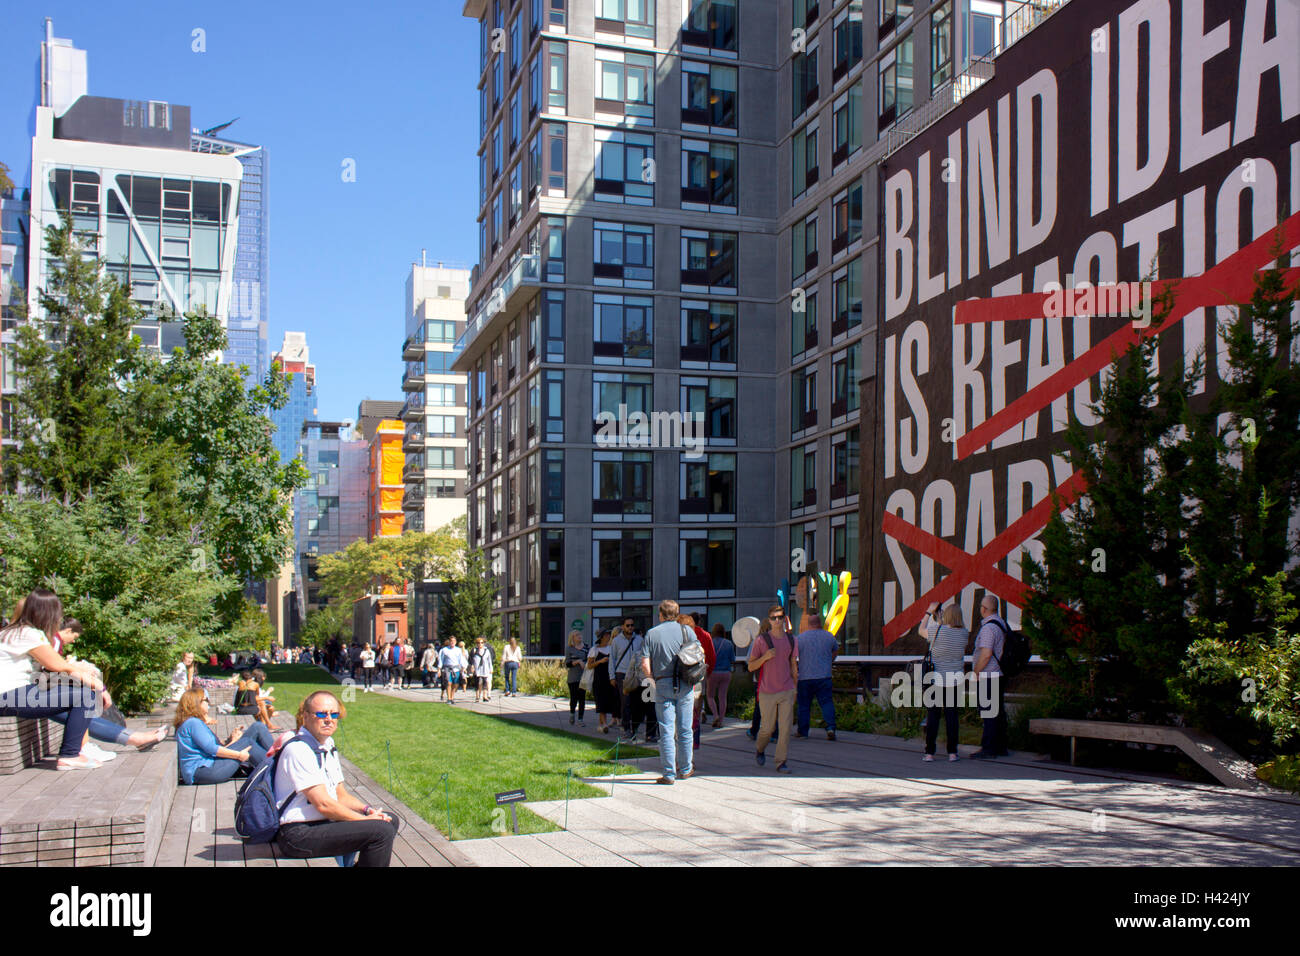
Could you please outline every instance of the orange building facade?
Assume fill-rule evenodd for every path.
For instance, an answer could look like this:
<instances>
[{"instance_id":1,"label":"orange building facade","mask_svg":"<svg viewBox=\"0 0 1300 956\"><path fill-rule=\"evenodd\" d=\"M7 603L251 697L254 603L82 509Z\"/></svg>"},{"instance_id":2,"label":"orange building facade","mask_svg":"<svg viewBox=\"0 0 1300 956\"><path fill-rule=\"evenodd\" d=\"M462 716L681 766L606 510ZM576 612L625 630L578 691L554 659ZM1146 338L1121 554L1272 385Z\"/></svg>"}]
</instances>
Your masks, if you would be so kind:
<instances>
[{"instance_id":1,"label":"orange building facade","mask_svg":"<svg viewBox=\"0 0 1300 956\"><path fill-rule=\"evenodd\" d=\"M403 530L403 513L402 509L404 456L402 445L404 427L401 421L394 419L383 419L378 424L370 438L368 541L378 538L400 536Z\"/></svg>"}]
</instances>

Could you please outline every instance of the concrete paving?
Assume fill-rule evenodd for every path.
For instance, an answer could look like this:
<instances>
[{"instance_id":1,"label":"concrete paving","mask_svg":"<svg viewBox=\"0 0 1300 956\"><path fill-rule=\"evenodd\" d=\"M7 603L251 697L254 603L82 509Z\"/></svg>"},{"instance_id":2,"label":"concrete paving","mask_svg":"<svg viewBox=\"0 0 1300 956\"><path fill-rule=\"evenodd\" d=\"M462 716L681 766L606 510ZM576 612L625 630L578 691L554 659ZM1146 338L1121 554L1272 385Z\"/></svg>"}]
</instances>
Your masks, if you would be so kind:
<instances>
[{"instance_id":1,"label":"concrete paving","mask_svg":"<svg viewBox=\"0 0 1300 956\"><path fill-rule=\"evenodd\" d=\"M921 741L843 732L835 743L814 729L812 739L792 741L789 760L793 775L776 775L771 747L766 768L757 768L746 722L729 721L721 730L705 726L701 748L695 752L697 776L669 787L653 784L660 771L657 758L642 758L638 775L590 779L613 796L569 801L566 832L459 841L454 846L474 863L487 866L630 865L648 866L955 865L1300 865L1300 799L1103 770L1076 768L1025 752L995 761L921 762ZM598 736L590 709L585 727L570 726L566 700L495 695L481 705L465 694L455 706L538 726ZM567 816L564 801L527 803L531 810L563 827ZM415 688L387 694L440 707L438 691ZM976 748L961 747L963 757Z\"/></svg>"}]
</instances>

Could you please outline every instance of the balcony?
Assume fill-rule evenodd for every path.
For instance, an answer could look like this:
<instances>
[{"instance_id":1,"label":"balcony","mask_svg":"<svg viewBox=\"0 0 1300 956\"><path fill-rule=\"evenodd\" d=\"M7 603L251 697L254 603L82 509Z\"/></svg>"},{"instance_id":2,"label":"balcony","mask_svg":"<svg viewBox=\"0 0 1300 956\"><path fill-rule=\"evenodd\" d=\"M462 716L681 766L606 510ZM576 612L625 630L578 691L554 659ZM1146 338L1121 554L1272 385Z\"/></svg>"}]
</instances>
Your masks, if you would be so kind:
<instances>
[{"instance_id":1,"label":"balcony","mask_svg":"<svg viewBox=\"0 0 1300 956\"><path fill-rule=\"evenodd\" d=\"M424 337L422 331L407 338L403 344L403 352L402 356L404 360L411 361L423 358L424 354Z\"/></svg>"},{"instance_id":2,"label":"balcony","mask_svg":"<svg viewBox=\"0 0 1300 956\"><path fill-rule=\"evenodd\" d=\"M422 391L425 385L425 365L424 361L406 362L402 385L402 390L407 392Z\"/></svg>"},{"instance_id":3,"label":"balcony","mask_svg":"<svg viewBox=\"0 0 1300 956\"><path fill-rule=\"evenodd\" d=\"M423 473L425 468L425 460L423 455L410 455L406 457L402 478L404 483L409 484L420 481L423 477Z\"/></svg>"},{"instance_id":4,"label":"balcony","mask_svg":"<svg viewBox=\"0 0 1300 956\"><path fill-rule=\"evenodd\" d=\"M471 319L467 322L465 331L455 343L456 365L470 344L491 325L495 316L501 315L503 322L505 316L518 307L526 293L540 284L541 261L539 255L526 255L511 269L502 283L483 299L479 308ZM454 368L463 373L464 368Z\"/></svg>"},{"instance_id":5,"label":"balcony","mask_svg":"<svg viewBox=\"0 0 1300 956\"><path fill-rule=\"evenodd\" d=\"M417 422L406 426L403 436L402 452L406 453L422 451L425 446L425 437L423 425Z\"/></svg>"},{"instance_id":6,"label":"balcony","mask_svg":"<svg viewBox=\"0 0 1300 956\"><path fill-rule=\"evenodd\" d=\"M425 396L422 390L409 396L401 411L401 419L406 422L422 422L425 415Z\"/></svg>"},{"instance_id":7,"label":"balcony","mask_svg":"<svg viewBox=\"0 0 1300 956\"><path fill-rule=\"evenodd\" d=\"M403 512L417 511L422 512L424 508L425 494L425 482L421 480L407 484L402 501Z\"/></svg>"}]
</instances>

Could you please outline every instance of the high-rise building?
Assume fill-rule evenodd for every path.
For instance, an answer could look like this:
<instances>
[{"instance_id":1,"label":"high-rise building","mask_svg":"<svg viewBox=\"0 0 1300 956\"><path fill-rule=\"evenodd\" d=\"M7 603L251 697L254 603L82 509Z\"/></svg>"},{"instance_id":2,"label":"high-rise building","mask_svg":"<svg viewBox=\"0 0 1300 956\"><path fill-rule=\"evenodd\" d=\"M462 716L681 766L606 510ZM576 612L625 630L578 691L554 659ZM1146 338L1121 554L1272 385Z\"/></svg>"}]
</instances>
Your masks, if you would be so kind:
<instances>
[{"instance_id":1,"label":"high-rise building","mask_svg":"<svg viewBox=\"0 0 1300 956\"><path fill-rule=\"evenodd\" d=\"M315 367L310 362L305 333L286 331L280 350L272 357L271 364L278 365L282 373L288 376L289 399L283 407L269 414L275 429L273 441L282 462L287 462L297 455L304 422L315 419L319 402L316 384Z\"/></svg>"},{"instance_id":2,"label":"high-rise building","mask_svg":"<svg viewBox=\"0 0 1300 956\"><path fill-rule=\"evenodd\" d=\"M299 606L303 613L319 608L324 602L319 592L317 562L320 556L341 550L353 542L367 538L369 445L366 441L351 437L351 423L308 421L301 426L299 452L308 471L308 483L294 496L295 534L295 586Z\"/></svg>"},{"instance_id":3,"label":"high-rise building","mask_svg":"<svg viewBox=\"0 0 1300 956\"><path fill-rule=\"evenodd\" d=\"M423 262L413 265L406 281L403 391L410 393L400 413L405 425L402 447L405 453L403 508L407 515L406 527L418 531L432 531L465 514L467 451L466 424L466 375L462 372L453 372L454 344L465 328L465 300L469 290L470 270L428 265Z\"/></svg>"},{"instance_id":4,"label":"high-rise building","mask_svg":"<svg viewBox=\"0 0 1300 956\"><path fill-rule=\"evenodd\" d=\"M15 333L24 309L24 300L27 283L28 246L27 235L29 213L28 190L13 188L0 192L0 473L4 466L4 459L14 441L11 397L16 391L13 351Z\"/></svg>"},{"instance_id":5,"label":"high-rise building","mask_svg":"<svg viewBox=\"0 0 1300 956\"><path fill-rule=\"evenodd\" d=\"M359 405L356 431L368 444L368 493L367 540L372 541L378 537L399 537L403 530L402 500L404 491L403 476L405 465L402 447L404 427L400 418L403 402L364 400Z\"/></svg>"},{"instance_id":6,"label":"high-rise building","mask_svg":"<svg viewBox=\"0 0 1300 956\"><path fill-rule=\"evenodd\" d=\"M772 506L787 453L786 399L789 364L781 334L787 286L775 267L780 240L775 224L787 206L778 188L782 51L783 3L738 3L734 0L556 0L540 3L469 0L464 13L480 21L480 248L457 369L470 373L470 542L487 550L498 573L502 634L519 636L533 653L558 653L572 620L595 629L631 615L645 628L659 599L670 596L723 626L767 608L787 567L786 532Z\"/></svg>"},{"instance_id":7,"label":"high-rise building","mask_svg":"<svg viewBox=\"0 0 1300 956\"><path fill-rule=\"evenodd\" d=\"M227 326L228 343L222 359L226 362L247 367L246 382L251 386L260 382L268 367L269 230L268 161L266 148L217 136L224 126L191 134L191 149L196 152L234 155L244 167L238 209L239 231L236 246L231 297Z\"/></svg>"},{"instance_id":8,"label":"high-rise building","mask_svg":"<svg viewBox=\"0 0 1300 956\"><path fill-rule=\"evenodd\" d=\"M202 305L225 324L230 314L243 167L235 156L192 152L189 107L156 100L126 100L87 95L86 53L54 35L49 19L41 49L41 91L32 143L31 236L41 236L66 213L84 250L104 258L107 273L130 285L133 297L152 317L134 328L147 347L160 349L164 355L183 342L179 316ZM38 321L42 316L38 291L44 287L51 267L42 241L31 242L28 311Z\"/></svg>"}]
</instances>

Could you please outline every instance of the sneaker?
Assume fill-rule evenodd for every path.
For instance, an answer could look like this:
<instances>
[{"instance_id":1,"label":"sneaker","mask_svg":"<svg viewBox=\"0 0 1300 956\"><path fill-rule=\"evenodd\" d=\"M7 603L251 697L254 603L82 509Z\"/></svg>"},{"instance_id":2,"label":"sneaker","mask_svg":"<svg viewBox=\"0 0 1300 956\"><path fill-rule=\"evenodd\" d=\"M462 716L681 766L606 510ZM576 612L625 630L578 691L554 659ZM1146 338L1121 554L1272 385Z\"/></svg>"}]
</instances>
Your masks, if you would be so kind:
<instances>
[{"instance_id":1,"label":"sneaker","mask_svg":"<svg viewBox=\"0 0 1300 956\"><path fill-rule=\"evenodd\" d=\"M684 780L689 778L695 775L696 771L693 767L691 770L682 775L681 775L680 779Z\"/></svg>"},{"instance_id":2,"label":"sneaker","mask_svg":"<svg viewBox=\"0 0 1300 956\"><path fill-rule=\"evenodd\" d=\"M787 763L783 763L777 767L777 772L785 774L791 774L792 772Z\"/></svg>"},{"instance_id":3,"label":"sneaker","mask_svg":"<svg viewBox=\"0 0 1300 956\"><path fill-rule=\"evenodd\" d=\"M80 754L77 758L59 758L56 764L57 771L78 770L90 770L97 769L103 764Z\"/></svg>"},{"instance_id":4,"label":"sneaker","mask_svg":"<svg viewBox=\"0 0 1300 956\"><path fill-rule=\"evenodd\" d=\"M760 751L761 752L756 752L756 764L761 767L766 765L766 760L765 753Z\"/></svg>"},{"instance_id":5,"label":"sneaker","mask_svg":"<svg viewBox=\"0 0 1300 956\"><path fill-rule=\"evenodd\" d=\"M656 784L665 785L674 785L674 779L666 776L660 776L655 782Z\"/></svg>"},{"instance_id":6,"label":"sneaker","mask_svg":"<svg viewBox=\"0 0 1300 956\"><path fill-rule=\"evenodd\" d=\"M958 754L954 753L948 755L948 762L957 762L960 758Z\"/></svg>"},{"instance_id":7,"label":"sneaker","mask_svg":"<svg viewBox=\"0 0 1300 956\"><path fill-rule=\"evenodd\" d=\"M832 729L827 731L827 739L832 742L836 740L836 731Z\"/></svg>"},{"instance_id":8,"label":"sneaker","mask_svg":"<svg viewBox=\"0 0 1300 956\"><path fill-rule=\"evenodd\" d=\"M118 753L102 749L88 740L83 747L81 752L81 756L101 763L116 759Z\"/></svg>"},{"instance_id":9,"label":"sneaker","mask_svg":"<svg viewBox=\"0 0 1300 956\"><path fill-rule=\"evenodd\" d=\"M923 756L923 762L934 762L934 756L928 753Z\"/></svg>"}]
</instances>

